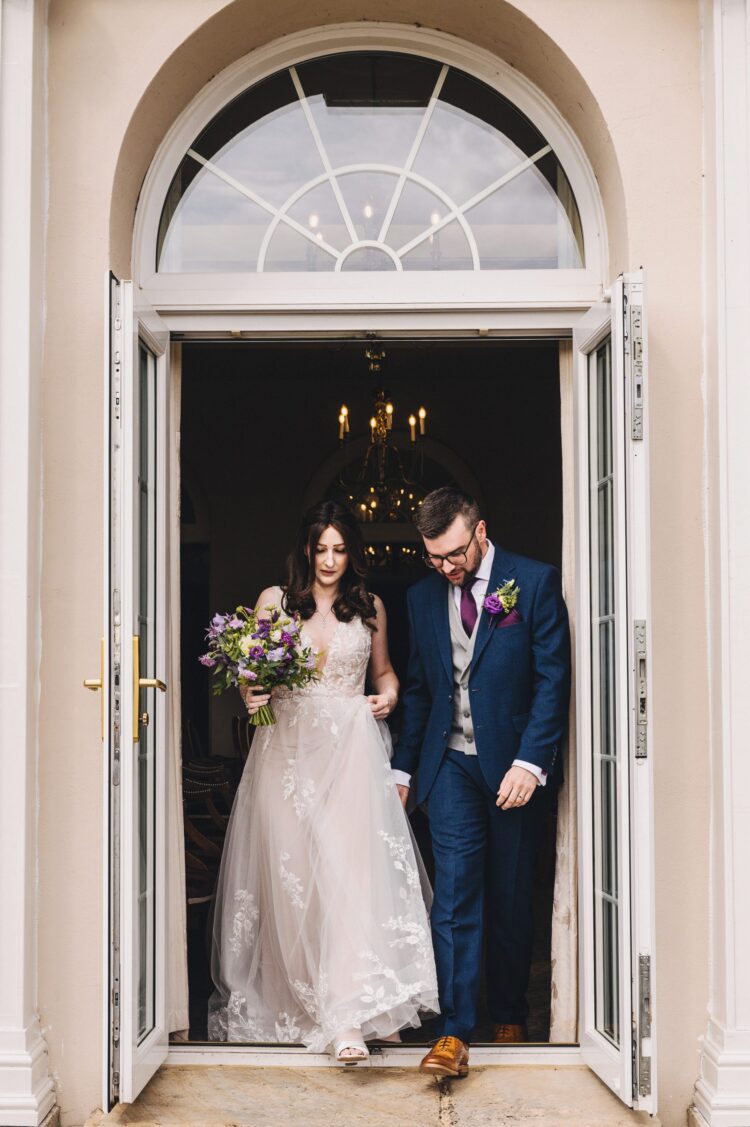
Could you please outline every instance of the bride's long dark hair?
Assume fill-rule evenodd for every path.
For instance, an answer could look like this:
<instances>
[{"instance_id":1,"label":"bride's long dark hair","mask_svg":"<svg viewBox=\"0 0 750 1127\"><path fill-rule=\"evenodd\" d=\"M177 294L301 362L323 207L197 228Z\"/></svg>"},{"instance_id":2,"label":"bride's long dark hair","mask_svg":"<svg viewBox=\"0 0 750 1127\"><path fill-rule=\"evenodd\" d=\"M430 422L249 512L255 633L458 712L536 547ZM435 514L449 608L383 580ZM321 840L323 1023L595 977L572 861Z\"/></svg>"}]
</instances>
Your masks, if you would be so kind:
<instances>
[{"instance_id":1,"label":"bride's long dark hair","mask_svg":"<svg viewBox=\"0 0 750 1127\"><path fill-rule=\"evenodd\" d=\"M322 534L329 527L335 528L340 535L348 553L348 566L341 580L338 595L333 605L334 616L341 621L348 622L358 615L367 625L373 625L376 614L373 597L366 589L366 567L364 545L359 525L351 510L337 501L328 500L314 506L304 515L296 546L287 559L287 582L283 596L284 610L299 613L303 621L315 614L316 606L312 591L315 578L315 564L316 550Z\"/></svg>"}]
</instances>

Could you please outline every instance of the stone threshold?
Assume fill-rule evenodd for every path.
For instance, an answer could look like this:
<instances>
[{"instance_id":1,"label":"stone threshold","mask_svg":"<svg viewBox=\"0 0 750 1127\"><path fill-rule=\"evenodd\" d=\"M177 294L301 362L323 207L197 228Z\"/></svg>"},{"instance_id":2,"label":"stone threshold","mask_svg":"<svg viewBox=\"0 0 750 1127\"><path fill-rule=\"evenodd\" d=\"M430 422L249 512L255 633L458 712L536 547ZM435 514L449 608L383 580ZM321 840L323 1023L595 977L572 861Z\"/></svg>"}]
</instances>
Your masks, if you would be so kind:
<instances>
[{"instance_id":1,"label":"stone threshold","mask_svg":"<svg viewBox=\"0 0 750 1127\"><path fill-rule=\"evenodd\" d=\"M160 1070L133 1105L118 1105L108 1116L99 1111L91 1116L84 1127L313 1127L520 1127L635 1127L638 1123L659 1127L659 1119L626 1108L586 1066L475 1066L465 1080L439 1082L423 1076L411 1068L290 1068L235 1065L171 1065Z\"/></svg>"}]
</instances>

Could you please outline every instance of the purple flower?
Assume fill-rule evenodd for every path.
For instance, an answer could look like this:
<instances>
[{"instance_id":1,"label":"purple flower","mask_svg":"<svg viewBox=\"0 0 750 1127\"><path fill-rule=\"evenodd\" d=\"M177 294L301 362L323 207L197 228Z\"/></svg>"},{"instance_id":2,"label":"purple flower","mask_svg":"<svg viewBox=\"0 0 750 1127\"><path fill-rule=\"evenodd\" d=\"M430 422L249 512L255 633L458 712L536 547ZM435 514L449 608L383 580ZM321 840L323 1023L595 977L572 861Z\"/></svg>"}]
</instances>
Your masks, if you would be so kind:
<instances>
[{"instance_id":1,"label":"purple flower","mask_svg":"<svg viewBox=\"0 0 750 1127\"><path fill-rule=\"evenodd\" d=\"M264 655L264 651L262 646L258 645L251 648L249 652L248 657L253 660L261 660Z\"/></svg>"},{"instance_id":2,"label":"purple flower","mask_svg":"<svg viewBox=\"0 0 750 1127\"><path fill-rule=\"evenodd\" d=\"M243 626L243 620L235 615L229 620L228 625L233 628L237 629Z\"/></svg>"},{"instance_id":3,"label":"purple flower","mask_svg":"<svg viewBox=\"0 0 750 1127\"><path fill-rule=\"evenodd\" d=\"M310 669L314 669L316 666L316 657L314 653L310 653L304 662L305 668Z\"/></svg>"},{"instance_id":4,"label":"purple flower","mask_svg":"<svg viewBox=\"0 0 750 1127\"><path fill-rule=\"evenodd\" d=\"M276 623L280 617L280 613L276 608L271 615L271 622Z\"/></svg>"},{"instance_id":5,"label":"purple flower","mask_svg":"<svg viewBox=\"0 0 750 1127\"><path fill-rule=\"evenodd\" d=\"M258 673L248 669L244 669L239 671L239 677L244 680L251 681L257 680Z\"/></svg>"},{"instance_id":6,"label":"purple flower","mask_svg":"<svg viewBox=\"0 0 750 1127\"><path fill-rule=\"evenodd\" d=\"M285 651L283 647L279 647L269 651L267 656L269 661L274 662L282 661L285 655Z\"/></svg>"},{"instance_id":7,"label":"purple flower","mask_svg":"<svg viewBox=\"0 0 750 1127\"><path fill-rule=\"evenodd\" d=\"M198 659L201 664L207 667L214 667L216 664L216 659L209 654L203 654Z\"/></svg>"},{"instance_id":8,"label":"purple flower","mask_svg":"<svg viewBox=\"0 0 750 1127\"><path fill-rule=\"evenodd\" d=\"M271 624L268 620L264 620L259 622L257 634L253 635L255 637L267 637L269 633L271 628Z\"/></svg>"},{"instance_id":9,"label":"purple flower","mask_svg":"<svg viewBox=\"0 0 750 1127\"><path fill-rule=\"evenodd\" d=\"M504 612L504 607L499 597L495 594L491 594L485 597L483 605L484 609L491 615L497 615Z\"/></svg>"},{"instance_id":10,"label":"purple flower","mask_svg":"<svg viewBox=\"0 0 750 1127\"><path fill-rule=\"evenodd\" d=\"M281 642L285 645L289 646L294 644L294 640L290 633L283 631L281 635Z\"/></svg>"},{"instance_id":11,"label":"purple flower","mask_svg":"<svg viewBox=\"0 0 750 1127\"><path fill-rule=\"evenodd\" d=\"M223 632L226 624L226 620L225 617L219 614L215 614L212 619L211 624L219 633Z\"/></svg>"}]
</instances>

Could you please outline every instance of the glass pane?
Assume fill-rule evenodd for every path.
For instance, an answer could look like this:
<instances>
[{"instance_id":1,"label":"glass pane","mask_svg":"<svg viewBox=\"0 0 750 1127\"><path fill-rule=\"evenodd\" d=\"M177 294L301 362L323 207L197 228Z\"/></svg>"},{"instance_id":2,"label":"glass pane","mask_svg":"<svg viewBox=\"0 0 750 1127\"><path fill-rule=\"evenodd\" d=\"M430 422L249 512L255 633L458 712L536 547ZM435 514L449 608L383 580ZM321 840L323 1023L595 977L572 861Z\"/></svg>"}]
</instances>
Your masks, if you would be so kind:
<instances>
[{"instance_id":1,"label":"glass pane","mask_svg":"<svg viewBox=\"0 0 750 1127\"><path fill-rule=\"evenodd\" d=\"M342 271L368 271L388 270L393 271L398 269L394 259L379 247L368 247L357 248L347 256L342 265Z\"/></svg>"},{"instance_id":2,"label":"glass pane","mask_svg":"<svg viewBox=\"0 0 750 1127\"><path fill-rule=\"evenodd\" d=\"M593 833L594 895L595 1021L597 1030L618 1047L620 1038L619 1019L620 969L619 965L618 796L619 751L616 718L616 652L618 624L615 605L614 502L615 481L612 442L611 341L607 339L591 358L589 368L589 485L591 541L591 600Z\"/></svg>"},{"instance_id":3,"label":"glass pane","mask_svg":"<svg viewBox=\"0 0 750 1127\"><path fill-rule=\"evenodd\" d=\"M449 214L450 209L440 198L417 182L407 181L403 186L387 232L385 241L397 251L405 247Z\"/></svg>"},{"instance_id":4,"label":"glass pane","mask_svg":"<svg viewBox=\"0 0 750 1127\"><path fill-rule=\"evenodd\" d=\"M279 90L274 90L269 112L268 90L262 90L257 108L262 113L225 142L221 148L213 150L214 136L204 134L193 146L200 154L271 204L280 208L304 182L321 174L324 170L321 156L288 73L284 72L268 82L278 82ZM282 97L286 99L286 104L276 105Z\"/></svg>"},{"instance_id":5,"label":"glass pane","mask_svg":"<svg viewBox=\"0 0 750 1127\"><path fill-rule=\"evenodd\" d=\"M571 227L559 200L538 165L526 169L466 212L475 235L484 269L555 269L563 265L574 267L582 265Z\"/></svg>"},{"instance_id":6,"label":"glass pane","mask_svg":"<svg viewBox=\"0 0 750 1127\"><path fill-rule=\"evenodd\" d=\"M154 1002L155 994L154 961L155 820L156 804L155 799L154 690L141 689L134 704L141 719L148 712L148 723L139 723L139 738L137 746L137 796L138 842L137 858L138 950L137 1032L139 1044L154 1026ZM139 440L138 473L139 532L138 627L140 668L141 677L156 677L155 626L156 554L156 364L153 355L141 344L139 351Z\"/></svg>"},{"instance_id":7,"label":"glass pane","mask_svg":"<svg viewBox=\"0 0 750 1127\"><path fill-rule=\"evenodd\" d=\"M439 270L472 269L472 260L469 245L465 234L457 219L430 235L413 249L402 256L403 270Z\"/></svg>"},{"instance_id":8,"label":"glass pane","mask_svg":"<svg viewBox=\"0 0 750 1127\"><path fill-rule=\"evenodd\" d=\"M339 177L339 185L347 206L358 237L364 240L377 240L389 206L398 182L397 173L351 173Z\"/></svg>"},{"instance_id":9,"label":"glass pane","mask_svg":"<svg viewBox=\"0 0 750 1127\"><path fill-rule=\"evenodd\" d=\"M613 481L610 477L598 483L598 526L600 530L599 543L599 614L604 616L612 613L614 609L614 562L612 553L613 545L613 503L612 499Z\"/></svg>"},{"instance_id":10,"label":"glass pane","mask_svg":"<svg viewBox=\"0 0 750 1127\"><path fill-rule=\"evenodd\" d=\"M409 55L347 53L301 64L296 69L333 169L354 164L385 164L402 166L406 160L441 69L436 61Z\"/></svg>"},{"instance_id":11,"label":"glass pane","mask_svg":"<svg viewBox=\"0 0 750 1127\"><path fill-rule=\"evenodd\" d=\"M603 976L597 1027L614 1045L619 1045L619 996L618 992L619 972L619 959L617 913L616 904L605 899L602 903L602 960L604 966L610 968L610 973Z\"/></svg>"},{"instance_id":12,"label":"glass pane","mask_svg":"<svg viewBox=\"0 0 750 1127\"><path fill-rule=\"evenodd\" d=\"M287 225L280 222L271 239L265 261L265 271L334 271L336 259L322 248Z\"/></svg>"},{"instance_id":13,"label":"glass pane","mask_svg":"<svg viewBox=\"0 0 750 1127\"><path fill-rule=\"evenodd\" d=\"M598 436L597 453L597 473L600 481L612 472L611 366L611 347L599 348L596 353L596 374L597 432Z\"/></svg>"},{"instance_id":14,"label":"glass pane","mask_svg":"<svg viewBox=\"0 0 750 1127\"><path fill-rule=\"evenodd\" d=\"M405 54L352 52L316 59L269 77L230 102L196 139L175 174L162 211L157 255L160 271L319 270L334 266L292 239L277 245L265 264L256 259L268 228L297 195L292 214L306 227L317 216L316 233L339 253L349 252L358 241L379 242L381 235L392 249L403 248L405 269L457 269L576 268L584 265L581 221L571 187L554 153L537 156L548 147L543 136L520 111L489 86L437 61ZM466 236L457 229L419 249L410 243L435 222L431 217L458 211L465 215L481 254L466 258ZM350 222L344 218L329 185L315 182L329 171L341 189ZM358 256L359 269L383 269L383 255ZM388 230L384 223L392 200L399 203ZM536 163L513 177L513 172L531 158ZM512 177L498 188L499 178Z\"/></svg>"},{"instance_id":15,"label":"glass pane","mask_svg":"<svg viewBox=\"0 0 750 1127\"><path fill-rule=\"evenodd\" d=\"M268 212L207 170L202 169L181 199L175 213L176 221L169 227L161 255L160 271L172 273L252 271L256 269L257 257L270 217Z\"/></svg>"},{"instance_id":16,"label":"glass pane","mask_svg":"<svg viewBox=\"0 0 750 1127\"><path fill-rule=\"evenodd\" d=\"M344 250L350 241L342 210L336 199L331 183L327 180L309 191L288 210L289 216L311 233L317 240L326 242L340 251ZM332 265L336 261L331 259Z\"/></svg>"}]
</instances>

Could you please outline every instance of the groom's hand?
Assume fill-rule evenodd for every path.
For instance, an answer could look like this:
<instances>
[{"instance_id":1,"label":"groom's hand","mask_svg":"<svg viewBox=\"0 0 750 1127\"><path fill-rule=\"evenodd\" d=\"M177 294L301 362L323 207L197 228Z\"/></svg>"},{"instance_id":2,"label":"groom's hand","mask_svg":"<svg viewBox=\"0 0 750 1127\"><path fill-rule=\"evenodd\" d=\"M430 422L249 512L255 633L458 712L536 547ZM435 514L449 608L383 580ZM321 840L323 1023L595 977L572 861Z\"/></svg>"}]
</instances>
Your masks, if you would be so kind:
<instances>
[{"instance_id":1,"label":"groom's hand","mask_svg":"<svg viewBox=\"0 0 750 1127\"><path fill-rule=\"evenodd\" d=\"M405 810L407 804L409 793L410 787L399 784L396 784L398 793Z\"/></svg>"},{"instance_id":2,"label":"groom's hand","mask_svg":"<svg viewBox=\"0 0 750 1127\"><path fill-rule=\"evenodd\" d=\"M512 766L503 778L498 794L496 805L505 810L521 807L527 803L533 795L538 784L538 780L533 773L520 766Z\"/></svg>"}]
</instances>

